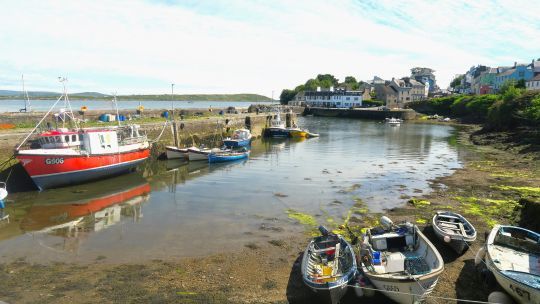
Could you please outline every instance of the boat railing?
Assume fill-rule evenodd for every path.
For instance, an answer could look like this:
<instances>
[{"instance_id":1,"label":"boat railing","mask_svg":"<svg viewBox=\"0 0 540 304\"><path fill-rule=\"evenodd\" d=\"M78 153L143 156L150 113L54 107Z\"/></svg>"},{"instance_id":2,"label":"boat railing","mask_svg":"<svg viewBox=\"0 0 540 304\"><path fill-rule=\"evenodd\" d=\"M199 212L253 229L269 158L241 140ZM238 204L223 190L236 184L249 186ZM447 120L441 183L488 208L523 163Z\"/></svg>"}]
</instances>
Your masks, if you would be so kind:
<instances>
[{"instance_id":1,"label":"boat railing","mask_svg":"<svg viewBox=\"0 0 540 304\"><path fill-rule=\"evenodd\" d=\"M141 135L143 136L133 137L129 137L121 139L119 142L120 145L128 145L133 144L142 143L147 141L147 136L145 135Z\"/></svg>"}]
</instances>

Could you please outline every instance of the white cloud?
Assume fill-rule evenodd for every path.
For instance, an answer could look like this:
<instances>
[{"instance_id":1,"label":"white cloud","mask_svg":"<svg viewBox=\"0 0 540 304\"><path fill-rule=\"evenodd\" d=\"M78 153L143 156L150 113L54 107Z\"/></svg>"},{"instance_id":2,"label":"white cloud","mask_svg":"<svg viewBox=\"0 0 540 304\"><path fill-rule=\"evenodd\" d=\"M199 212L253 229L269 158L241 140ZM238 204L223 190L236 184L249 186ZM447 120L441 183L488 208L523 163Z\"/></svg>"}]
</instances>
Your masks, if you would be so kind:
<instances>
[{"instance_id":1,"label":"white cloud","mask_svg":"<svg viewBox=\"0 0 540 304\"><path fill-rule=\"evenodd\" d=\"M4 3L0 12L0 57L1 79L19 79L21 73L34 74L27 79L32 89L57 89L56 76L65 75L70 79L70 91L95 91L129 93L168 92L171 82L176 82L178 93L215 93L254 92L269 95L284 88L292 88L319 73L331 73L342 79L348 74L366 80L378 75L386 78L406 76L412 66L426 66L435 68L440 85L446 86L453 76L476 64L506 65L540 56L540 31L531 6L539 5L526 2L509 2L494 4L488 1L474 2L432 2L411 0L404 3L392 1L360 2L338 1L221 1L171 5L141 1L102 0L89 2L69 1L15 1ZM18 89L7 84L2 89Z\"/></svg>"}]
</instances>

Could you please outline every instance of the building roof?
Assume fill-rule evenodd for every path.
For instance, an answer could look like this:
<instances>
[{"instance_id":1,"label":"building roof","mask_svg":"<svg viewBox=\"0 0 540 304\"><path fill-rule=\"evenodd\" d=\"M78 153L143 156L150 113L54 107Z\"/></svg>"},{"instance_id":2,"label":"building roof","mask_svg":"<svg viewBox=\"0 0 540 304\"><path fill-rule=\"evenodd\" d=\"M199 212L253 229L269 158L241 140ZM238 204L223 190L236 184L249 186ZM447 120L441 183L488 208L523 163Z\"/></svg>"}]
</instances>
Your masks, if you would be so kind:
<instances>
[{"instance_id":1,"label":"building roof","mask_svg":"<svg viewBox=\"0 0 540 304\"><path fill-rule=\"evenodd\" d=\"M540 81L540 74L536 75L534 78L527 80L527 82L538 81Z\"/></svg>"},{"instance_id":2,"label":"building roof","mask_svg":"<svg viewBox=\"0 0 540 304\"><path fill-rule=\"evenodd\" d=\"M507 76L512 74L517 70L514 68L510 68L512 69L509 69L503 72L498 74L497 76Z\"/></svg>"}]
</instances>

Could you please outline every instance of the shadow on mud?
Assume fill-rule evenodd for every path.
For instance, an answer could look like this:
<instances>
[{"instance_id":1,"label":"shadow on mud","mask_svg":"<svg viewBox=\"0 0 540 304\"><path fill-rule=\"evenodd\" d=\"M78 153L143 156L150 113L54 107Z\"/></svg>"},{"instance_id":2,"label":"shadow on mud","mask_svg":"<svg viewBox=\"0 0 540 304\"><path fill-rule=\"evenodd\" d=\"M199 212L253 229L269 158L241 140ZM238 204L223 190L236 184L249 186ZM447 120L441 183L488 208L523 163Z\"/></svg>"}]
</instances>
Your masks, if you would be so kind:
<instances>
[{"instance_id":1,"label":"shadow on mud","mask_svg":"<svg viewBox=\"0 0 540 304\"><path fill-rule=\"evenodd\" d=\"M30 177L19 162L13 165L4 169L0 173L0 181L7 181L7 189L9 193L21 192L34 191L38 190L34 183Z\"/></svg>"}]
</instances>

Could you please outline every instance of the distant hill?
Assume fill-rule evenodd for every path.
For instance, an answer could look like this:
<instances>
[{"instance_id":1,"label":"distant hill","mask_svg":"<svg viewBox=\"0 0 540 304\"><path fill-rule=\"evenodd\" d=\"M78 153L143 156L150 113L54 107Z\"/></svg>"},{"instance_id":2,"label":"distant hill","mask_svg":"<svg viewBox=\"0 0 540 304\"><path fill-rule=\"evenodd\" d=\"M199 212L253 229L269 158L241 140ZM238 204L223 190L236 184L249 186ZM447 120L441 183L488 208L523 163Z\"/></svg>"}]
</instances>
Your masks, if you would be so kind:
<instances>
[{"instance_id":1,"label":"distant hill","mask_svg":"<svg viewBox=\"0 0 540 304\"><path fill-rule=\"evenodd\" d=\"M271 98L257 94L243 93L245 94L190 94L182 95L174 94L174 100L201 101L247 101L251 102L258 101L271 101ZM163 100L171 100L171 94L161 94L159 95L121 95L117 96L118 100L154 100L158 101ZM111 98L111 95L104 94L97 92L82 92L78 93L70 93L69 96L78 98L79 99L107 99ZM59 97L61 93L56 92L36 91L31 91L27 93L31 99L55 99ZM22 91L0 90L0 99L24 99Z\"/></svg>"}]
</instances>

